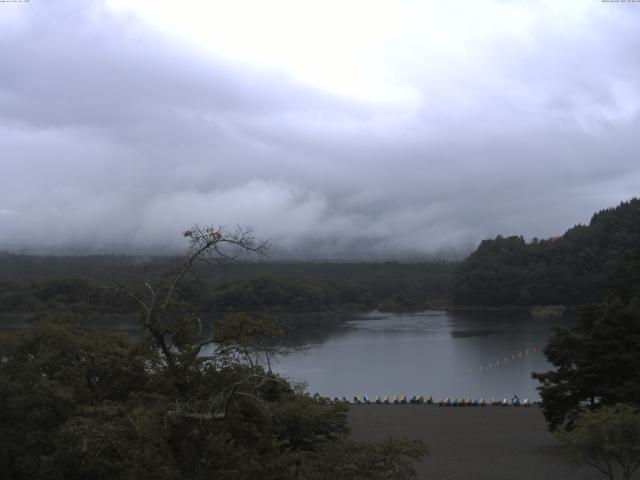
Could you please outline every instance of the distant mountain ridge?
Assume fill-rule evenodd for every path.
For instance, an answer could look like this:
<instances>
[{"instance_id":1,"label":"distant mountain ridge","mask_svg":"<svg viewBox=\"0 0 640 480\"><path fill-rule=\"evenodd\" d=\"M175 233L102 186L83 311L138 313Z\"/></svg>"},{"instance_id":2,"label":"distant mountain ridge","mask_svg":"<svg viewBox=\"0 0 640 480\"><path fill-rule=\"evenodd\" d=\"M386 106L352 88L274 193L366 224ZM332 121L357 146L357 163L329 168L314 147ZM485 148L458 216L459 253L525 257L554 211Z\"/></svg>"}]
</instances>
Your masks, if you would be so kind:
<instances>
[{"instance_id":1,"label":"distant mountain ridge","mask_svg":"<svg viewBox=\"0 0 640 480\"><path fill-rule=\"evenodd\" d=\"M454 304L461 305L577 305L601 300L608 294L616 295L624 300L640 292L640 198L634 198L613 208L601 210L593 215L589 225L576 225L561 236L545 240L534 239L526 243L522 236L499 237L483 241L475 251L461 263L454 276L452 297Z\"/></svg>"}]
</instances>

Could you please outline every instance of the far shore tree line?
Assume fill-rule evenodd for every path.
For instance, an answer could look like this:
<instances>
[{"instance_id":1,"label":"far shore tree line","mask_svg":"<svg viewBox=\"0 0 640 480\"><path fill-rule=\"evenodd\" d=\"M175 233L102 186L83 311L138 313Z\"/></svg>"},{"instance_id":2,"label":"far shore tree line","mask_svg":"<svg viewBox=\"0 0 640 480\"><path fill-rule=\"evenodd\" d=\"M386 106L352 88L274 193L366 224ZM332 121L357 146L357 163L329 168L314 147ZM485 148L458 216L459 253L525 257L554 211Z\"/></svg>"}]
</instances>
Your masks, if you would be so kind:
<instances>
[{"instance_id":1,"label":"far shore tree line","mask_svg":"<svg viewBox=\"0 0 640 480\"><path fill-rule=\"evenodd\" d=\"M550 305L578 306L603 300L612 294L627 302L640 288L640 200L633 199L614 208L595 213L589 225L578 225L555 239L525 241L522 236L501 237L483 241L474 253L460 263L433 262L417 263L301 263L253 262L230 264L216 270L194 267L193 273L180 284L179 296L195 311L219 314L231 312L294 313L351 311L377 309L396 311L455 306L519 306L526 307ZM87 317L92 315L129 314L136 306L130 302L123 302L101 286L107 284L132 285L142 277L152 282L160 280L174 262L171 258L145 258L114 256L70 257L36 257L6 254L0 256L0 314L39 314L66 309Z\"/></svg>"},{"instance_id":2,"label":"far shore tree line","mask_svg":"<svg viewBox=\"0 0 640 480\"><path fill-rule=\"evenodd\" d=\"M449 295L455 264L442 263L403 264L392 262L373 264L302 264L254 263L229 263L217 269L206 269L199 265L194 266L193 274L184 279L177 293L192 310L205 314L218 315L234 312L258 312L264 314L294 314L360 311L377 309L398 311L441 307L449 303ZM66 310L88 319L101 316L130 314L136 307L135 303L121 299L103 286L108 284L133 285L141 278L151 281L160 281L173 264L167 259L154 259L151 263L135 264L133 259L91 257L70 259L70 267L54 257L37 258L14 255L0 257L0 314L27 315L35 313L40 316ZM30 278L24 277L25 271L34 273ZM87 270L82 274L83 265Z\"/></svg>"}]
</instances>

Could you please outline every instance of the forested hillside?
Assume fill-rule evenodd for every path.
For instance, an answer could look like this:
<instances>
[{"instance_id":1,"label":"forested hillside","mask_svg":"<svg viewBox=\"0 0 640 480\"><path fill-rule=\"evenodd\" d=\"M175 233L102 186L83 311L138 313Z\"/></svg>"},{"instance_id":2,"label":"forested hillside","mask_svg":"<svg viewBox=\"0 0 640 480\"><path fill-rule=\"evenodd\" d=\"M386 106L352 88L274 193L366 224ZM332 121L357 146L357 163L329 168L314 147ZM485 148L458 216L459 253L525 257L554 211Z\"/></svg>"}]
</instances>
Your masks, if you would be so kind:
<instances>
[{"instance_id":1,"label":"forested hillside","mask_svg":"<svg viewBox=\"0 0 640 480\"><path fill-rule=\"evenodd\" d=\"M628 299L640 289L640 199L635 198L616 207L596 212L588 225L578 225L568 230L562 237L527 242L520 236L503 237L499 236L492 240L486 240L458 267L453 284L453 303L461 305L549 305L553 304L576 305L602 300L609 292L623 299Z\"/></svg>"}]
</instances>

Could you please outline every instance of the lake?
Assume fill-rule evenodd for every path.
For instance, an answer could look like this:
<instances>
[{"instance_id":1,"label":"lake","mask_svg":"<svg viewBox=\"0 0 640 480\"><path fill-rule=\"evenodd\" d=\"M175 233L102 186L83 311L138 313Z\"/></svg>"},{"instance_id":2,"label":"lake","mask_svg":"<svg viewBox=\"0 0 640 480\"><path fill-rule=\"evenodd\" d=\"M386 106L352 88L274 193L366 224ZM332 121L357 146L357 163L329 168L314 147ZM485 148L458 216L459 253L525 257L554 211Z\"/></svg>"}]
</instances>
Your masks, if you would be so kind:
<instances>
[{"instance_id":1,"label":"lake","mask_svg":"<svg viewBox=\"0 0 640 480\"><path fill-rule=\"evenodd\" d=\"M537 382L531 378L531 371L541 372L550 369L542 351L554 326L571 326L573 321L534 319L524 312L462 312L426 311L414 313L381 313L376 311L355 317L340 324L293 335L294 343L307 346L306 351L295 352L278 360L274 367L276 371L294 382L307 382L308 391L326 396L341 396L368 395L371 399L377 395L431 395L435 398L444 397L483 397L510 398L515 394L521 398L538 399Z\"/></svg>"},{"instance_id":2,"label":"lake","mask_svg":"<svg viewBox=\"0 0 640 480\"><path fill-rule=\"evenodd\" d=\"M340 396L368 395L371 399L377 395L431 395L435 398L444 397L510 398L515 394L522 398L539 399L536 389L538 383L531 378L531 372L551 369L542 352L554 326L570 327L575 321L534 319L525 312L485 311L463 312L428 311L409 313L383 313L376 311L348 317L343 321L315 322L301 314L294 323L298 325L307 324L308 328L292 330L285 339L290 345L307 348L278 359L273 365L275 371L295 382L306 382L308 391L331 397ZM140 325L127 316L94 322L88 328L125 331L134 336L140 335ZM0 330L30 328L30 322L20 318L2 318Z\"/></svg>"}]
</instances>

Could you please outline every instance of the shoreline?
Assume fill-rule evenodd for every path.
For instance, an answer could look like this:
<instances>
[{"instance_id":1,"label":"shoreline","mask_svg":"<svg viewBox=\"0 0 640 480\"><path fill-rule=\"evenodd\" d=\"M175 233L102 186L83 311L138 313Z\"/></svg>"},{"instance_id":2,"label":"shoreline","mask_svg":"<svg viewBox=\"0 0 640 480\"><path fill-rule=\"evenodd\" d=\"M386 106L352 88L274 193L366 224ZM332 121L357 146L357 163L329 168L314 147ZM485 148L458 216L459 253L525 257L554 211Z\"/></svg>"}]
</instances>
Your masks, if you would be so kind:
<instances>
[{"instance_id":1,"label":"shoreline","mask_svg":"<svg viewBox=\"0 0 640 480\"><path fill-rule=\"evenodd\" d=\"M388 435L421 439L426 443L429 454L416 464L417 479L424 480L595 480L602 478L601 474L587 467L573 468L563 457L557 442L548 431L541 409L537 408L490 408L486 407L470 408L448 408L435 405L422 405L400 404L388 409L388 405L371 404L367 405L349 404L348 418L352 439L359 441L383 440Z\"/></svg>"}]
</instances>

